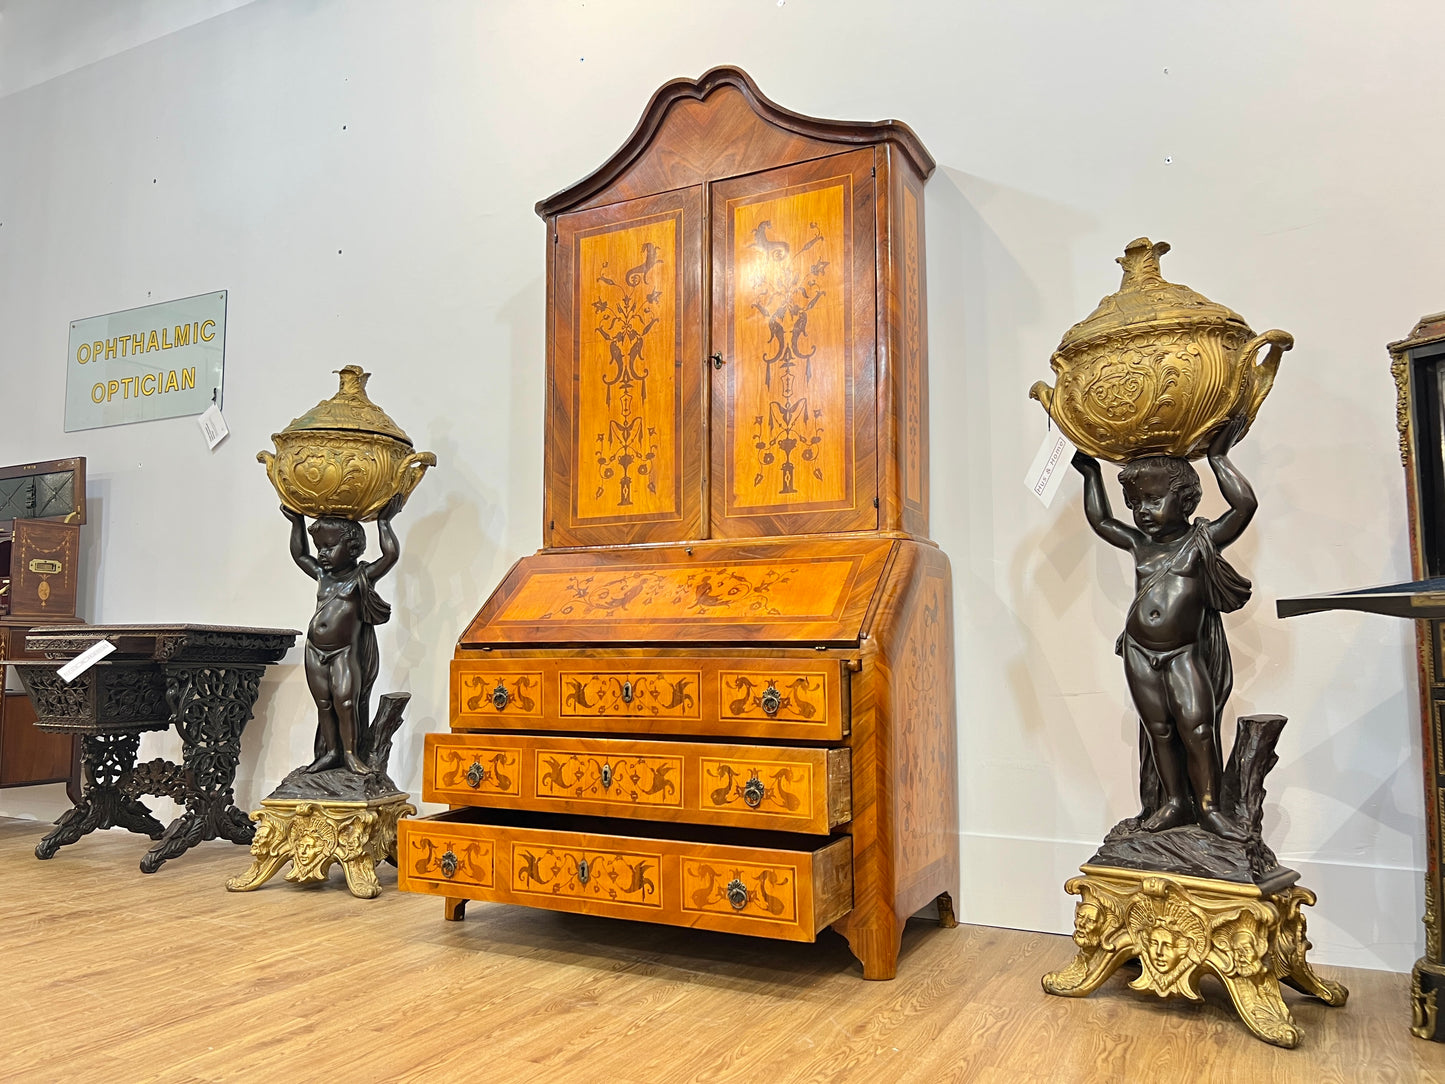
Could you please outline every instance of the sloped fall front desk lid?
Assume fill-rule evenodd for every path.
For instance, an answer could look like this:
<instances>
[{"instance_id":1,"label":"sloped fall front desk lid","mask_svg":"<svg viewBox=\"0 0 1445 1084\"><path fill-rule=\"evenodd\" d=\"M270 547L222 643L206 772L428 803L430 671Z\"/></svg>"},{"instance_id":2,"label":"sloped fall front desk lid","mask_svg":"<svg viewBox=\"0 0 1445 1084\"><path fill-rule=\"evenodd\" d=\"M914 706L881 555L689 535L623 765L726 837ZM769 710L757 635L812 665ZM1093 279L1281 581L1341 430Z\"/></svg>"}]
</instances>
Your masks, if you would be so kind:
<instances>
[{"instance_id":1,"label":"sloped fall front desk lid","mask_svg":"<svg viewBox=\"0 0 1445 1084\"><path fill-rule=\"evenodd\" d=\"M784 542L713 543L606 550L540 552L517 562L459 640L458 648L501 645L658 643L856 645L865 629L896 543L889 539L791 540Z\"/></svg>"}]
</instances>

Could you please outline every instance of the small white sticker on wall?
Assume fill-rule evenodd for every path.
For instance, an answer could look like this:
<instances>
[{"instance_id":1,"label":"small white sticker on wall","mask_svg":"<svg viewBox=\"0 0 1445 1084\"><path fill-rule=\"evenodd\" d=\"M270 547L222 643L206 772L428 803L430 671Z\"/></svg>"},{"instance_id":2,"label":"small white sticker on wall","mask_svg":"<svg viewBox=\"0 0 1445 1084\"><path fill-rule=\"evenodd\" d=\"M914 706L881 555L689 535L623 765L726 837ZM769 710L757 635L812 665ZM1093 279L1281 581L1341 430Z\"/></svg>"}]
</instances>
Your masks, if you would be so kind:
<instances>
[{"instance_id":1,"label":"small white sticker on wall","mask_svg":"<svg viewBox=\"0 0 1445 1084\"><path fill-rule=\"evenodd\" d=\"M115 646L107 640L102 639L68 662L57 670L58 675L68 684L92 666L116 650Z\"/></svg>"},{"instance_id":2,"label":"small white sticker on wall","mask_svg":"<svg viewBox=\"0 0 1445 1084\"><path fill-rule=\"evenodd\" d=\"M1057 429L1051 429L1047 434L1026 475L1025 484L1034 495L1047 507L1051 504L1066 475L1069 464L1077 448Z\"/></svg>"},{"instance_id":3,"label":"small white sticker on wall","mask_svg":"<svg viewBox=\"0 0 1445 1084\"><path fill-rule=\"evenodd\" d=\"M214 449L228 434L229 430L218 407L213 403L208 409L197 418L197 422L206 439L209 449Z\"/></svg>"}]
</instances>

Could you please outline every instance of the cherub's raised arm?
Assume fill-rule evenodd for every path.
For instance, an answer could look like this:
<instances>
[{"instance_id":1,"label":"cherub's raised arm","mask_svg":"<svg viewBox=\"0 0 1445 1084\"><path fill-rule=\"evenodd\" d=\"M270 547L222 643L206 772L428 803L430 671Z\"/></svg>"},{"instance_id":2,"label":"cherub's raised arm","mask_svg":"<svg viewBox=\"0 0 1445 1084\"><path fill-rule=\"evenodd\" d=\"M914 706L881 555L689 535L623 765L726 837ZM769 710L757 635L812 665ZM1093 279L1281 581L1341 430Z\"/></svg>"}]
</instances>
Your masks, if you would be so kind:
<instances>
[{"instance_id":1,"label":"cherub's raised arm","mask_svg":"<svg viewBox=\"0 0 1445 1084\"><path fill-rule=\"evenodd\" d=\"M1098 461L1082 452L1076 452L1071 462L1084 478L1084 506L1087 520L1094 531L1108 543L1122 549L1131 550L1144 540L1142 534L1113 517Z\"/></svg>"},{"instance_id":2,"label":"cherub's raised arm","mask_svg":"<svg viewBox=\"0 0 1445 1084\"><path fill-rule=\"evenodd\" d=\"M291 522L290 549L291 555L296 564L313 579L319 578L320 567L315 557L310 554L304 516L282 505L281 512Z\"/></svg>"},{"instance_id":3,"label":"cherub's raised arm","mask_svg":"<svg viewBox=\"0 0 1445 1084\"><path fill-rule=\"evenodd\" d=\"M1208 459L1222 494L1230 509L1210 524L1209 531L1216 547L1221 549L1235 541L1246 529L1257 509L1258 501L1250 484L1228 457L1228 452L1243 431L1249 419L1240 415L1226 423L1211 441L1208 452Z\"/></svg>"},{"instance_id":4,"label":"cherub's raised arm","mask_svg":"<svg viewBox=\"0 0 1445 1084\"><path fill-rule=\"evenodd\" d=\"M391 519L400 511L406 500L398 493L382 509L377 517L378 537L382 556L367 566L368 577L374 582L387 574L397 563L400 553L400 544L391 525Z\"/></svg>"}]
</instances>

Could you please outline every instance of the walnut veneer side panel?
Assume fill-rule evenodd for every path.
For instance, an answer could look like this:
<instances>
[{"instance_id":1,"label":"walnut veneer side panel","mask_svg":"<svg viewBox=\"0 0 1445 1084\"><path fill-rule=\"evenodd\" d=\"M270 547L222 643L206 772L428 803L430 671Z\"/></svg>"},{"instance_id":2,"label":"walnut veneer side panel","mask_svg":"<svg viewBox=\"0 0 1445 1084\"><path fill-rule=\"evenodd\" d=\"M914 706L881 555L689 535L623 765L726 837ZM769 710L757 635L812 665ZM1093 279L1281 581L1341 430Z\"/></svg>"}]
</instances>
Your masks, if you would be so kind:
<instances>
[{"instance_id":1,"label":"walnut veneer side panel","mask_svg":"<svg viewBox=\"0 0 1445 1084\"><path fill-rule=\"evenodd\" d=\"M880 434L879 470L882 507L881 526L925 538L929 536L927 340L924 235L923 182L904 157L890 149L879 177L879 268L878 301L880 317L878 422Z\"/></svg>"},{"instance_id":2,"label":"walnut veneer side panel","mask_svg":"<svg viewBox=\"0 0 1445 1084\"><path fill-rule=\"evenodd\" d=\"M547 542L552 547L693 539L701 533L701 450L696 436L702 427L701 264L702 191L695 187L558 217L554 224L546 500Z\"/></svg>"},{"instance_id":3,"label":"walnut veneer side panel","mask_svg":"<svg viewBox=\"0 0 1445 1084\"><path fill-rule=\"evenodd\" d=\"M875 529L878 525L874 151L867 149L716 183L713 187L713 346L725 363L714 371L712 406L711 533L717 538Z\"/></svg>"},{"instance_id":4,"label":"walnut veneer side panel","mask_svg":"<svg viewBox=\"0 0 1445 1084\"><path fill-rule=\"evenodd\" d=\"M938 895L956 891L959 869L957 827L957 763L950 572L946 556L933 546L914 542L901 543L853 688L852 772L854 819L849 827L854 839L854 910L836 926L864 964L865 978L890 978L894 974L903 925L909 915Z\"/></svg>"}]
</instances>

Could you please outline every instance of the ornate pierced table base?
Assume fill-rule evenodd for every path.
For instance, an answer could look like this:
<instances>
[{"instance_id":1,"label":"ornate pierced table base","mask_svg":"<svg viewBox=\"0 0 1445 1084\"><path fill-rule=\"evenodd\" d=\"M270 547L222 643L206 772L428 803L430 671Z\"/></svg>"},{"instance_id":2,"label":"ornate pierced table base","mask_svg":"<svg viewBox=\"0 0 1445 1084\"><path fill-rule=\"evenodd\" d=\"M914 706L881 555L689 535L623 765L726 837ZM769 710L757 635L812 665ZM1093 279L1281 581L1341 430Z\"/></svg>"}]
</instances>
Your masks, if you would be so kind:
<instances>
[{"instance_id":1,"label":"ornate pierced table base","mask_svg":"<svg viewBox=\"0 0 1445 1084\"><path fill-rule=\"evenodd\" d=\"M159 841L141 859L140 869L148 874L202 841L219 838L249 844L254 830L246 814L234 805L233 782L241 751L241 735L252 715L265 666L281 659L299 634L294 630L189 625L57 626L32 629L26 640L31 652L43 651L47 661L13 660L35 709L38 730L80 735L83 784L79 800L35 849L43 860L94 829L121 826ZM182 763L159 759L136 765L139 733L174 727L182 742ZM67 683L59 675L60 660L74 657L103 639L113 644L114 652ZM140 799L142 795L166 796L185 806L184 813L164 829Z\"/></svg>"},{"instance_id":2,"label":"ornate pierced table base","mask_svg":"<svg viewBox=\"0 0 1445 1084\"><path fill-rule=\"evenodd\" d=\"M1085 865L1082 876L1069 879L1065 891L1081 896L1075 914L1076 957L1067 967L1043 976L1044 991L1061 996L1083 997L1095 991L1126 959L1137 958L1143 970L1130 986L1165 997L1180 996L1199 1001L1199 977L1210 973L1222 981L1245 1025L1261 1040L1289 1049L1297 1046L1301 1034L1280 994L1280 982L1333 1006L1343 1006L1349 993L1342 984L1317 977L1305 957L1309 948L1301 906L1317 902L1313 892L1293 885L1266 896L1254 885L1141 871Z\"/></svg>"},{"instance_id":3,"label":"ornate pierced table base","mask_svg":"<svg viewBox=\"0 0 1445 1084\"><path fill-rule=\"evenodd\" d=\"M86 735L81 738L82 792L74 807L64 813L52 830L35 847L36 858L49 859L62 847L95 830L119 826L154 839L162 838L164 828L137 796L143 791L134 769L140 732L123 732L100 735Z\"/></svg>"},{"instance_id":4,"label":"ornate pierced table base","mask_svg":"<svg viewBox=\"0 0 1445 1084\"><path fill-rule=\"evenodd\" d=\"M382 860L396 861L397 820L417 812L406 793L398 793L371 801L361 802L263 799L261 809L249 815L255 823L251 865L244 873L227 881L228 891L248 891L262 886L288 862L292 863L284 878L294 883L324 882L333 863L341 863L350 892L358 898L373 899L382 891L374 870Z\"/></svg>"}]
</instances>

